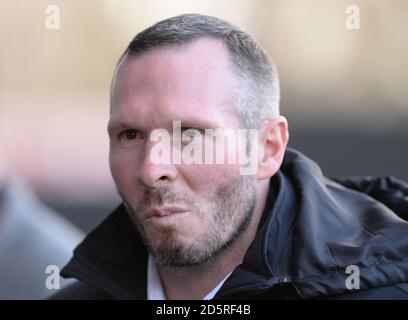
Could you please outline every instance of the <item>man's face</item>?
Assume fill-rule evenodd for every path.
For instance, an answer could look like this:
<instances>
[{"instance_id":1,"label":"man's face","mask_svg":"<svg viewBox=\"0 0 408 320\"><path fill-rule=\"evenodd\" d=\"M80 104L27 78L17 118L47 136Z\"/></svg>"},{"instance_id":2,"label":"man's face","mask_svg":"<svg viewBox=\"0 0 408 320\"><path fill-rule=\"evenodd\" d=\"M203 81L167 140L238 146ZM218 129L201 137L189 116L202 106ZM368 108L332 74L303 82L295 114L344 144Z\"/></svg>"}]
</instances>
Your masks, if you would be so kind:
<instances>
[{"instance_id":1,"label":"man's face","mask_svg":"<svg viewBox=\"0 0 408 320\"><path fill-rule=\"evenodd\" d=\"M151 132L159 128L166 129L172 135L173 120L181 120L182 132L189 131L194 135L203 133L205 129L230 128L239 129L239 119L234 104L233 90L234 80L226 49L221 42L209 39L202 39L180 47L155 49L136 57L127 57L119 67L113 89L111 118L109 122L111 171L119 192L133 221L149 250L159 264L170 266L190 266L208 260L239 238L248 226L257 198L254 176L240 176L238 164L158 164L152 161L150 155L156 142L149 139ZM175 152L173 144L170 152Z\"/></svg>"}]
</instances>

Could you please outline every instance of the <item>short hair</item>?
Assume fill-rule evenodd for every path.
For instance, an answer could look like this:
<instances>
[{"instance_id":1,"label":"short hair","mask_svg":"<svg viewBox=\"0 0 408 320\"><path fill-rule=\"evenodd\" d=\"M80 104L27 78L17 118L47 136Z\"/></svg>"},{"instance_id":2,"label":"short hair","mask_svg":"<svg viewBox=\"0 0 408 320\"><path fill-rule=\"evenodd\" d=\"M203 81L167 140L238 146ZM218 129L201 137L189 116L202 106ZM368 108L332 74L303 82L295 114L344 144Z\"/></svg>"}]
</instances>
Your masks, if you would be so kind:
<instances>
[{"instance_id":1,"label":"short hair","mask_svg":"<svg viewBox=\"0 0 408 320\"><path fill-rule=\"evenodd\" d=\"M198 39L207 37L221 40L226 46L232 59L233 73L236 77L238 86L236 96L236 105L241 124L247 128L258 128L266 120L279 115L279 107L280 93L278 73L273 63L259 43L247 33L236 26L224 20L215 17L197 14L183 14L159 22L141 32L134 37L119 60L118 64L128 56L136 56L155 48L186 44Z\"/></svg>"}]
</instances>

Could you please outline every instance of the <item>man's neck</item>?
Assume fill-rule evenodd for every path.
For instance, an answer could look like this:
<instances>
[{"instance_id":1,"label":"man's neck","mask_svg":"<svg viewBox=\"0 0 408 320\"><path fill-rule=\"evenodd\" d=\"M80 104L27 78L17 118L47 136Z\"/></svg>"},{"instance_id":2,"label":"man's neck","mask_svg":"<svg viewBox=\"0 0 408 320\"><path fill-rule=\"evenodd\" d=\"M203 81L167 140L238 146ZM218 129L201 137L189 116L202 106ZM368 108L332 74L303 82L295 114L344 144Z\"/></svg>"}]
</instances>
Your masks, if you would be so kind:
<instances>
[{"instance_id":1,"label":"man's neck","mask_svg":"<svg viewBox=\"0 0 408 320\"><path fill-rule=\"evenodd\" d=\"M261 190L249 227L239 239L232 244L223 252L207 262L191 267L168 267L158 266L158 270L166 295L167 299L201 299L214 288L241 263L250 245L255 237L262 214L266 204L269 187L268 182Z\"/></svg>"}]
</instances>

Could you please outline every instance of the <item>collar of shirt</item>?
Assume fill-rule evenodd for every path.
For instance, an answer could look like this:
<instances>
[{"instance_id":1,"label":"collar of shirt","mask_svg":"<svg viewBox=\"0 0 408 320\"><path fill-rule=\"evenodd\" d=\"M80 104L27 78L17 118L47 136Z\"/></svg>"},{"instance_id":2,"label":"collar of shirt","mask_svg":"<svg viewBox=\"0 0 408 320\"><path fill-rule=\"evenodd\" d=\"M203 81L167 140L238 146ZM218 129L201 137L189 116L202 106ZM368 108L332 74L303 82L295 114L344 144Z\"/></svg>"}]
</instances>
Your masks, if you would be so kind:
<instances>
[{"instance_id":1,"label":"collar of shirt","mask_svg":"<svg viewBox=\"0 0 408 320\"><path fill-rule=\"evenodd\" d=\"M167 300L166 296L164 292L160 277L155 263L152 256L149 254L148 258L147 269L147 300ZM213 289L201 300L211 300L217 293L227 279L231 275L232 271Z\"/></svg>"}]
</instances>

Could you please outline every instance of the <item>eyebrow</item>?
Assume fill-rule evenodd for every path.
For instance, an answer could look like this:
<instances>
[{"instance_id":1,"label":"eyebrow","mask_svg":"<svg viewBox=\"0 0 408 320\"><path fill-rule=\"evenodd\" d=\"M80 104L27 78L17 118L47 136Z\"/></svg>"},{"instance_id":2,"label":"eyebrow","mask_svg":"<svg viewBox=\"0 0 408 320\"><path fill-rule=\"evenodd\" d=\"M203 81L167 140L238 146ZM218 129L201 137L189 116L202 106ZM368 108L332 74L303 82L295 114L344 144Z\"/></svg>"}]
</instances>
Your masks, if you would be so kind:
<instances>
[{"instance_id":1,"label":"eyebrow","mask_svg":"<svg viewBox=\"0 0 408 320\"><path fill-rule=\"evenodd\" d=\"M118 131L125 129L134 127L134 123L133 123L126 121L113 121L109 120L108 122L107 129L108 134L110 135Z\"/></svg>"},{"instance_id":2,"label":"eyebrow","mask_svg":"<svg viewBox=\"0 0 408 320\"><path fill-rule=\"evenodd\" d=\"M171 125L170 122L168 127L172 128L173 124L172 121L181 121L181 127L199 127L205 129L212 129L220 127L217 123L208 119L202 119L191 117L193 118L186 118L178 117L180 118L175 117L175 118L171 120ZM138 129L136 124L132 122L124 120L116 121L118 120L109 120L107 128L108 134L110 135L116 132L124 129L133 128Z\"/></svg>"},{"instance_id":3,"label":"eyebrow","mask_svg":"<svg viewBox=\"0 0 408 320\"><path fill-rule=\"evenodd\" d=\"M181 126L184 127L200 127L206 129L206 128L210 129L211 128L216 128L220 126L214 121L212 122L211 120L207 119L189 118L185 118L187 119L174 119L181 121Z\"/></svg>"}]
</instances>

